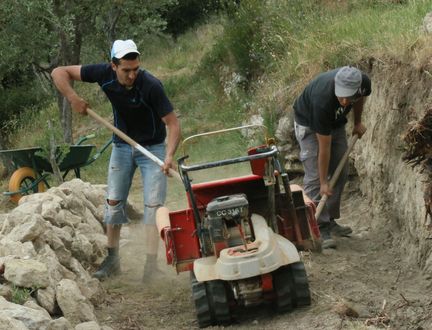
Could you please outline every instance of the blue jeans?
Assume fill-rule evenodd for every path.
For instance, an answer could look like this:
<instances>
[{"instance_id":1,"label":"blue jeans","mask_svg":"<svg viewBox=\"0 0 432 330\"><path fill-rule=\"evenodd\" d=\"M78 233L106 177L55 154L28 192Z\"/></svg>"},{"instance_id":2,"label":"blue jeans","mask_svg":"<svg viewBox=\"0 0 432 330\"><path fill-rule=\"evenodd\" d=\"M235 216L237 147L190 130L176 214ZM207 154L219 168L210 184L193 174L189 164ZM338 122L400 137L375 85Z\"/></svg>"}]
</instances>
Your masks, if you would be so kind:
<instances>
[{"instance_id":1,"label":"blue jeans","mask_svg":"<svg viewBox=\"0 0 432 330\"><path fill-rule=\"evenodd\" d=\"M315 133L308 127L300 125L295 122L295 134L300 146L300 159L303 165L305 174L303 180L305 194L316 203L320 197L320 183L318 165L318 141ZM340 175L333 188L333 194L328 199L326 204L317 220L319 224L328 223L331 218L336 219L340 218L340 208L342 193L348 177L348 163L347 161ZM331 151L329 167L328 171L330 176L334 173L340 161L348 148L345 126L332 130L331 135Z\"/></svg>"},{"instance_id":2,"label":"blue jeans","mask_svg":"<svg viewBox=\"0 0 432 330\"><path fill-rule=\"evenodd\" d=\"M124 224L128 222L126 211L126 203L132 181L136 168L139 167L141 174L144 196L144 213L143 224L155 224L155 216L157 208L165 203L167 182L165 174L161 170L160 166L129 145L121 143L113 144L109 165L108 176L107 200L118 201L117 205L110 205L106 203L104 222L105 224L118 225ZM165 154L165 143L148 146L142 146L162 160L164 160Z\"/></svg>"}]
</instances>

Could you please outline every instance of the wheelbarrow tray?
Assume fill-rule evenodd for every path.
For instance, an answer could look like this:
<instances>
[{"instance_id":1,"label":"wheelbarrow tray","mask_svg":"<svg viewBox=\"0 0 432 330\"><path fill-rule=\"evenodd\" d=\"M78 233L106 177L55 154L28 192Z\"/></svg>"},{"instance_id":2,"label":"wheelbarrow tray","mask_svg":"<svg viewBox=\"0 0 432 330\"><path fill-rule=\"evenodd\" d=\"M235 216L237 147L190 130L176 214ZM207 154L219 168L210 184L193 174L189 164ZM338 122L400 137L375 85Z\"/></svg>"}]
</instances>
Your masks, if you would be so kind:
<instances>
[{"instance_id":1,"label":"wheelbarrow tray","mask_svg":"<svg viewBox=\"0 0 432 330\"><path fill-rule=\"evenodd\" d=\"M44 150L40 147L32 147L30 148L4 150L0 150L0 156L11 163L15 168L26 167L33 168L37 173L48 172L53 173L52 167L48 159L36 153ZM62 160L59 165L60 171L66 171L82 167L88 162L90 155L95 147L95 145L73 145L69 147L69 151ZM57 147L56 154L60 156L60 147Z\"/></svg>"}]
</instances>

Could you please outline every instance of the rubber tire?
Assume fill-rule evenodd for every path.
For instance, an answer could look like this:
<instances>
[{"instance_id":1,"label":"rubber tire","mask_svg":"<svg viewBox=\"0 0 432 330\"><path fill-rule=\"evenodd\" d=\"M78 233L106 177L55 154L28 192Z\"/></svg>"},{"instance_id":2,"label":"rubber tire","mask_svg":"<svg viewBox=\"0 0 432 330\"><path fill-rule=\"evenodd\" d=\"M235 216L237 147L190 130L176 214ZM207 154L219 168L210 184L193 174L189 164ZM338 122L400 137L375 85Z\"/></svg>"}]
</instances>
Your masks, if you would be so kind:
<instances>
[{"instance_id":1,"label":"rubber tire","mask_svg":"<svg viewBox=\"0 0 432 330\"><path fill-rule=\"evenodd\" d=\"M273 288L275 292L276 298L275 303L274 301L275 308L278 313L283 313L288 312L292 310L294 306L294 292L292 292L292 279L291 270L289 266L282 266L273 273Z\"/></svg>"},{"instance_id":2,"label":"rubber tire","mask_svg":"<svg viewBox=\"0 0 432 330\"><path fill-rule=\"evenodd\" d=\"M220 280L201 282L197 281L193 271L191 271L190 276L192 291L192 296L195 305L198 324L201 329L212 325L228 325L231 321L231 315L224 282Z\"/></svg>"},{"instance_id":3,"label":"rubber tire","mask_svg":"<svg viewBox=\"0 0 432 330\"><path fill-rule=\"evenodd\" d=\"M311 304L311 299L307 275L303 262L298 262L281 267L273 273L273 284L276 295L275 307L278 312L282 313L290 311L294 308L297 307L307 306Z\"/></svg>"},{"instance_id":4,"label":"rubber tire","mask_svg":"<svg viewBox=\"0 0 432 330\"><path fill-rule=\"evenodd\" d=\"M295 307L299 307L308 306L311 304L311 299L308 280L306 271L303 262L297 262L289 265L291 272L292 276L292 280L293 290L295 294L296 299L295 300Z\"/></svg>"},{"instance_id":5,"label":"rubber tire","mask_svg":"<svg viewBox=\"0 0 432 330\"><path fill-rule=\"evenodd\" d=\"M32 168L28 167L21 167L14 172L11 177L9 181L9 186L8 188L10 192L18 191L23 188L23 184L25 185L27 180L34 182L36 178L35 172ZM41 181L36 188L38 190L33 189L24 194L15 194L10 196L10 200L15 203L16 203L25 195L38 192L43 192L47 189L43 181Z\"/></svg>"}]
</instances>

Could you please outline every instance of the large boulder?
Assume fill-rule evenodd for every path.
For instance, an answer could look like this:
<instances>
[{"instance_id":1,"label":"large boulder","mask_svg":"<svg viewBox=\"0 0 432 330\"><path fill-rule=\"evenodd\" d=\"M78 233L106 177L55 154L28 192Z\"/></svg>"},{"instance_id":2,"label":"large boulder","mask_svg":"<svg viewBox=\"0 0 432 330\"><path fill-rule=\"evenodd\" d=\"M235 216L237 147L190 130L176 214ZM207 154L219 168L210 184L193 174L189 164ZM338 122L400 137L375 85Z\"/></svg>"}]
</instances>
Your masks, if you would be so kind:
<instances>
[{"instance_id":1,"label":"large boulder","mask_svg":"<svg viewBox=\"0 0 432 330\"><path fill-rule=\"evenodd\" d=\"M18 321L22 323L15 322L15 325L19 326L23 324L30 330L37 330L46 329L48 325L51 321L49 314L40 310L31 308L17 304L9 302L4 298L0 296L0 320L13 319ZM9 329L7 328L0 328L3 329ZM14 325L13 322L10 324ZM20 329L19 327L16 329Z\"/></svg>"},{"instance_id":2,"label":"large boulder","mask_svg":"<svg viewBox=\"0 0 432 330\"><path fill-rule=\"evenodd\" d=\"M59 282L56 288L56 295L58 304L63 314L73 326L83 322L92 321L97 321L96 317L94 313L94 307L90 302L81 292L77 284L73 280L64 279Z\"/></svg>"},{"instance_id":3,"label":"large boulder","mask_svg":"<svg viewBox=\"0 0 432 330\"><path fill-rule=\"evenodd\" d=\"M6 261L5 264L4 278L8 281L19 287L32 288L46 288L49 284L49 279L47 266L43 263L36 260L27 259L12 259Z\"/></svg>"}]
</instances>

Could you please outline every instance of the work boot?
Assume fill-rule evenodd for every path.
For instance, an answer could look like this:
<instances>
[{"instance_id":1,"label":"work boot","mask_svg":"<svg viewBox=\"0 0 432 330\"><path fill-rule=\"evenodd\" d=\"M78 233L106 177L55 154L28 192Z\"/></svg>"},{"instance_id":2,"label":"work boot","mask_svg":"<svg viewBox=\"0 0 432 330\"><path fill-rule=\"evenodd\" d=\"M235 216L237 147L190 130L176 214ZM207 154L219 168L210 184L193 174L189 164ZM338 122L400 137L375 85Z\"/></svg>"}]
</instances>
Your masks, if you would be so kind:
<instances>
[{"instance_id":1,"label":"work boot","mask_svg":"<svg viewBox=\"0 0 432 330\"><path fill-rule=\"evenodd\" d=\"M146 262L144 267L144 271L142 279L142 282L148 282L159 279L165 275L158 267L157 264L157 255L152 255L148 254L146 258Z\"/></svg>"},{"instance_id":2,"label":"work boot","mask_svg":"<svg viewBox=\"0 0 432 330\"><path fill-rule=\"evenodd\" d=\"M351 233L352 235L352 231L351 227L347 226L342 226L337 223L332 217L330 220L330 231L333 235L338 236L350 236Z\"/></svg>"},{"instance_id":3,"label":"work boot","mask_svg":"<svg viewBox=\"0 0 432 330\"><path fill-rule=\"evenodd\" d=\"M104 260L97 271L93 274L93 277L103 280L111 276L117 275L121 272L120 265L120 259L118 253L118 249L113 249L109 248L108 251L108 255Z\"/></svg>"},{"instance_id":4,"label":"work boot","mask_svg":"<svg viewBox=\"0 0 432 330\"><path fill-rule=\"evenodd\" d=\"M336 244L335 240L331 237L330 226L332 226L328 223L321 223L323 224L319 224L320 233L321 237L321 245L322 249L325 249L336 248Z\"/></svg>"}]
</instances>

